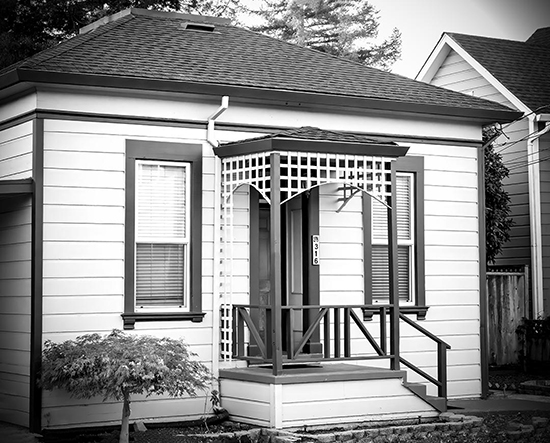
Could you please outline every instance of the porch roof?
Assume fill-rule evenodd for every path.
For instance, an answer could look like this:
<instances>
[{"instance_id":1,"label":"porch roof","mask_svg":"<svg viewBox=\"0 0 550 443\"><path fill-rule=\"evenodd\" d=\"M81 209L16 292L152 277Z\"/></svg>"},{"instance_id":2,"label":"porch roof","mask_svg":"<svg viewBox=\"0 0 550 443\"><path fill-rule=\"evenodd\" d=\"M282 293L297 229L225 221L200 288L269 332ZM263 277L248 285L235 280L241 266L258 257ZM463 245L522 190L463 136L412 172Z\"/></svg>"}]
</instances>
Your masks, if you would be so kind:
<instances>
[{"instance_id":1,"label":"porch roof","mask_svg":"<svg viewBox=\"0 0 550 443\"><path fill-rule=\"evenodd\" d=\"M378 139L355 133L340 131L333 131L309 126L299 127L257 137L222 144L213 151L222 158L255 153L262 153L274 151L314 152L325 153L357 155L380 156L393 158L405 155L409 148L401 146L394 142Z\"/></svg>"}]
</instances>

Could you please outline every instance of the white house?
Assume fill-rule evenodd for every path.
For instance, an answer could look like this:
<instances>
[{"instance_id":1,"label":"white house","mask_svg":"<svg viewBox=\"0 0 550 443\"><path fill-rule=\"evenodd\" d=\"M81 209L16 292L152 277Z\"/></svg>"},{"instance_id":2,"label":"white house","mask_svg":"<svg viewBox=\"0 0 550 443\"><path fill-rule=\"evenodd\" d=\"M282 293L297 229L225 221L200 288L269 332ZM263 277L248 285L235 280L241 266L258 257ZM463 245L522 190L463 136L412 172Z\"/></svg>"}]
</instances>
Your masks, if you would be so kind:
<instances>
[{"instance_id":1,"label":"white house","mask_svg":"<svg viewBox=\"0 0 550 443\"><path fill-rule=\"evenodd\" d=\"M502 154L504 163L510 170L509 178L505 182L505 188L511 197L511 207L514 224L511 230L511 241L506 244L496 263L503 266L526 265L531 266L532 318L544 318L550 314L550 214L550 169L547 151L550 146L550 81L547 76L550 65L550 28L541 28L524 42L445 32L417 76L418 80L496 102L520 111L524 117L503 126L503 135L497 140L496 151Z\"/></svg>"},{"instance_id":2,"label":"white house","mask_svg":"<svg viewBox=\"0 0 550 443\"><path fill-rule=\"evenodd\" d=\"M521 114L499 104L422 83L240 29L221 19L131 9L85 27L78 36L0 72L0 419L39 429L109 424L119 419L120 404L73 400L65 392L42 392L37 384L42 342L67 340L86 333L126 329L130 333L184 338L218 378L222 404L235 420L280 428L347 421L435 416L446 407L446 398L481 396L486 388L486 317L481 127L496 122L507 124ZM209 392L196 398L141 398L133 400L133 419L182 420L203 416Z\"/></svg>"}]
</instances>

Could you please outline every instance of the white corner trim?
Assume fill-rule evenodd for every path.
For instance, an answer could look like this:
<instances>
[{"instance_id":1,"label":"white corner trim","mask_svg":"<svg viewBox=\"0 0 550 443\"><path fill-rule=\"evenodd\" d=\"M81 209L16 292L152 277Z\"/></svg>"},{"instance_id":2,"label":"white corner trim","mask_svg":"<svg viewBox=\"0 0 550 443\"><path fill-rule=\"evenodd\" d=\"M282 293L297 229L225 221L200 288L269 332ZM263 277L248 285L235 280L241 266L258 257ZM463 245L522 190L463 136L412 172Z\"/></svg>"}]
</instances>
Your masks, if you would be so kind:
<instances>
[{"instance_id":1,"label":"white corner trim","mask_svg":"<svg viewBox=\"0 0 550 443\"><path fill-rule=\"evenodd\" d=\"M438 42L422 66L415 78L415 80L421 81L425 83L430 83L450 52L450 46L445 42L446 34L443 34Z\"/></svg>"},{"instance_id":2,"label":"white corner trim","mask_svg":"<svg viewBox=\"0 0 550 443\"><path fill-rule=\"evenodd\" d=\"M532 111L512 93L483 66L467 52L454 40L448 34L444 34L430 56L415 79L425 82L431 82L436 73L449 53L451 49L458 53L464 60L493 86L509 101L519 110L525 113L529 113Z\"/></svg>"},{"instance_id":3,"label":"white corner trim","mask_svg":"<svg viewBox=\"0 0 550 443\"><path fill-rule=\"evenodd\" d=\"M532 278L532 303L533 307L532 318L536 319L539 315L543 315L543 284L542 251L542 238L540 184L539 147L539 137L527 141L527 148L529 161L528 172L529 196L530 229L531 233L530 240L531 244ZM534 116L529 116L529 134L537 132L537 123Z\"/></svg>"}]
</instances>

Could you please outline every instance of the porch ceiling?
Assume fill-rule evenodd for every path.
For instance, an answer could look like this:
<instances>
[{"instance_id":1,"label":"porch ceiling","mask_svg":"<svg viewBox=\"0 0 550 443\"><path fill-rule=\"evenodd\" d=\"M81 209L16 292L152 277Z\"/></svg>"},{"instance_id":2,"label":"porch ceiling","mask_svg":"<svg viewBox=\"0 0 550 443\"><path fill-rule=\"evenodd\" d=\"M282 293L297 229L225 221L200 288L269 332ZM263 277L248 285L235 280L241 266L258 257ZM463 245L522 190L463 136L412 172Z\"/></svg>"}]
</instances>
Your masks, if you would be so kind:
<instances>
[{"instance_id":1,"label":"porch ceiling","mask_svg":"<svg viewBox=\"0 0 550 443\"><path fill-rule=\"evenodd\" d=\"M395 158L405 155L409 148L401 146L394 142L385 141L349 132L326 130L307 126L299 128L287 130L263 136L222 144L213 150L219 157L223 158L255 153L263 153L277 151L288 151L314 153L327 153L357 155L379 156Z\"/></svg>"}]
</instances>

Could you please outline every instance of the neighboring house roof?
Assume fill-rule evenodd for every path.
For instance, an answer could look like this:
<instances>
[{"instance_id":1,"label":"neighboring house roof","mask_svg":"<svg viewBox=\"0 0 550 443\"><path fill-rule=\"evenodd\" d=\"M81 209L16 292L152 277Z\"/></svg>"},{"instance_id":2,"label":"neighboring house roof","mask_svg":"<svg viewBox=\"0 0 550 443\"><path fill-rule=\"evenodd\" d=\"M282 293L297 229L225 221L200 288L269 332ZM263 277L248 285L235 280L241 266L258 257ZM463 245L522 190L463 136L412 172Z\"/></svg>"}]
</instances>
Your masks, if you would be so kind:
<instances>
[{"instance_id":1,"label":"neighboring house roof","mask_svg":"<svg viewBox=\"0 0 550 443\"><path fill-rule=\"evenodd\" d=\"M453 33L446 33L452 40L487 71L511 93L532 111L538 110L544 107L550 107L550 28L543 28L538 30L525 42Z\"/></svg>"},{"instance_id":2,"label":"neighboring house roof","mask_svg":"<svg viewBox=\"0 0 550 443\"><path fill-rule=\"evenodd\" d=\"M525 42L482 37L453 33L449 34L452 38L483 66L512 93L533 111L550 104L550 40L549 35L550 27L540 30Z\"/></svg>"},{"instance_id":3,"label":"neighboring house roof","mask_svg":"<svg viewBox=\"0 0 550 443\"><path fill-rule=\"evenodd\" d=\"M277 93L281 101L301 93L301 99L339 104L350 105L349 98L357 102L368 101L370 107L411 111L410 105L420 106L424 112L480 118L500 116L511 119L510 108L481 99L439 88L333 56L297 46L231 25L226 20L212 19L213 29L197 30L186 24L197 20L196 16L131 9L106 20L101 26L88 27L88 31L0 72L0 89L24 81L90 85L220 94L237 90L244 96L254 89L256 97L265 97ZM209 19L198 17L203 22Z\"/></svg>"}]
</instances>

